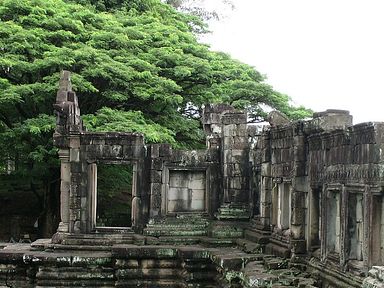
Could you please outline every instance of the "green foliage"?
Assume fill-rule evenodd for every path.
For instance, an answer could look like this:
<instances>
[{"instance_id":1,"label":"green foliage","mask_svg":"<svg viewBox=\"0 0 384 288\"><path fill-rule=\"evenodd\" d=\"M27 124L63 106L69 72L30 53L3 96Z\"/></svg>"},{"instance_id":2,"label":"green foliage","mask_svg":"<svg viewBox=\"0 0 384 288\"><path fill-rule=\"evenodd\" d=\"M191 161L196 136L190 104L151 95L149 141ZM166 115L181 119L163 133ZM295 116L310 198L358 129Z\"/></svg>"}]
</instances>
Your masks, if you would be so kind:
<instances>
[{"instance_id":1,"label":"green foliage","mask_svg":"<svg viewBox=\"0 0 384 288\"><path fill-rule=\"evenodd\" d=\"M83 117L84 123L89 131L100 131L104 132L109 131L132 132L137 132L143 134L148 143L153 143L160 142L175 144L174 134L172 131L150 120L143 117L143 113L139 111L126 111L116 110L105 107L98 110L97 114L88 114Z\"/></svg>"},{"instance_id":2,"label":"green foliage","mask_svg":"<svg viewBox=\"0 0 384 288\"><path fill-rule=\"evenodd\" d=\"M49 179L52 174L51 169L58 166L58 161L56 157L57 149L53 147L51 139L55 124L55 120L53 116L44 114L40 114L33 118L27 119L19 123L14 123L13 128L4 128L3 132L0 135L0 141L2 148L0 151L0 156L4 163L9 159L17 162L17 173L21 174L24 177L29 177L39 179Z\"/></svg>"}]
</instances>

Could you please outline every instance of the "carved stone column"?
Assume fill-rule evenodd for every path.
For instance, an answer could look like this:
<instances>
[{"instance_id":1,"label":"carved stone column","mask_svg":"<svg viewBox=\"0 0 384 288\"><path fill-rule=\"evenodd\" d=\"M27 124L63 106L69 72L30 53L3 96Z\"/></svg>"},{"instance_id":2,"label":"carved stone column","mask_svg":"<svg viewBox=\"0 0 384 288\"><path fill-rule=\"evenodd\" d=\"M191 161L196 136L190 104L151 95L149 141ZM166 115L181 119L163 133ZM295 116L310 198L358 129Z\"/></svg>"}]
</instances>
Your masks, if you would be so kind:
<instances>
[{"instance_id":1,"label":"carved stone column","mask_svg":"<svg viewBox=\"0 0 384 288\"><path fill-rule=\"evenodd\" d=\"M69 154L69 150L65 149L60 149L58 155L59 153L59 157L61 164L61 174L60 197L60 201L61 205L60 208L61 220L58 227L58 232L69 233L69 205L70 183L70 171Z\"/></svg>"}]
</instances>

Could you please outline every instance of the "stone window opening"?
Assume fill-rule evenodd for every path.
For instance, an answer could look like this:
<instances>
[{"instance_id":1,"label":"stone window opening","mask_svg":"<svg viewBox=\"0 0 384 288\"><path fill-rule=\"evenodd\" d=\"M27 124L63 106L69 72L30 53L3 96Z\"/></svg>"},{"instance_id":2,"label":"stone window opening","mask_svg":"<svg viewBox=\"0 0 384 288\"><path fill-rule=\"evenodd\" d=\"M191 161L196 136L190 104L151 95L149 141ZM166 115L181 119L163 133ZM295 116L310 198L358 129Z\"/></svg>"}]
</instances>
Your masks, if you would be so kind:
<instances>
[{"instance_id":1,"label":"stone window opening","mask_svg":"<svg viewBox=\"0 0 384 288\"><path fill-rule=\"evenodd\" d=\"M93 163L89 165L89 187L91 199L91 210L92 228L95 230L106 228L128 228L132 226L133 219L132 206L132 200L135 193L135 165L131 163L125 163L111 163Z\"/></svg>"}]
</instances>

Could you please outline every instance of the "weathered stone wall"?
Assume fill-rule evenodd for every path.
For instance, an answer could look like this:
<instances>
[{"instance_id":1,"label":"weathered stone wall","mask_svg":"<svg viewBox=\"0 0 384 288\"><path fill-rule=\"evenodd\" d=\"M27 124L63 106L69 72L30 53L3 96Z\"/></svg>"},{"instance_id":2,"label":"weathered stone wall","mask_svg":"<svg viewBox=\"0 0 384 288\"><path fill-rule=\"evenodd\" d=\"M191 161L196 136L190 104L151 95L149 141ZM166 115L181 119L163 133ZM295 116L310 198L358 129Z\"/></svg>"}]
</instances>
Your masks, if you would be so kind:
<instances>
[{"instance_id":1,"label":"weathered stone wall","mask_svg":"<svg viewBox=\"0 0 384 288\"><path fill-rule=\"evenodd\" d=\"M383 180L380 169L383 159L381 154L382 144L382 134L384 123L363 123L344 130L340 130L318 133L308 136L309 147L309 157L311 184L315 185L328 182L371 184L381 185Z\"/></svg>"},{"instance_id":2,"label":"weathered stone wall","mask_svg":"<svg viewBox=\"0 0 384 288\"><path fill-rule=\"evenodd\" d=\"M384 260L382 251L383 243L382 215L383 207L383 157L381 152L383 147L384 123L365 123L353 126L351 117L347 111L339 110L329 110L321 113L315 113L312 120L272 126L264 131L257 142L254 154L254 162L260 164L260 214L255 217L246 236L262 243L266 239L265 251L284 256L291 254L292 260L301 255L311 255L320 262L312 265L320 269L327 263L341 279L343 271L366 272L373 265L382 265ZM289 224L284 220L289 218Z\"/></svg>"}]
</instances>

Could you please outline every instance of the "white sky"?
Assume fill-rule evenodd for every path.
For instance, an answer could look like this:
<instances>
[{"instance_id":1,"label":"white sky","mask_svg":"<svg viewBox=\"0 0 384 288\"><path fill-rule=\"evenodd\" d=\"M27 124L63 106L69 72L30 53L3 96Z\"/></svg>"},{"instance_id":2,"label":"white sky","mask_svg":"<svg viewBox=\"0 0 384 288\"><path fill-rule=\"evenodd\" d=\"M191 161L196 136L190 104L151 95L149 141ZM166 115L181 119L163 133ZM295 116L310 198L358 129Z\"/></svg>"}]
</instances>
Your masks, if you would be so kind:
<instances>
[{"instance_id":1,"label":"white sky","mask_svg":"<svg viewBox=\"0 0 384 288\"><path fill-rule=\"evenodd\" d=\"M354 123L373 121L384 121L384 87L383 83L384 69L384 0L232 0L236 7L226 19L212 24L210 28L213 32L205 41L211 44L212 49L227 52L233 57L253 66L260 72L267 75L267 82L278 91L289 95L296 104L303 105L316 111L323 111L330 108L349 110L354 117Z\"/></svg>"}]
</instances>

